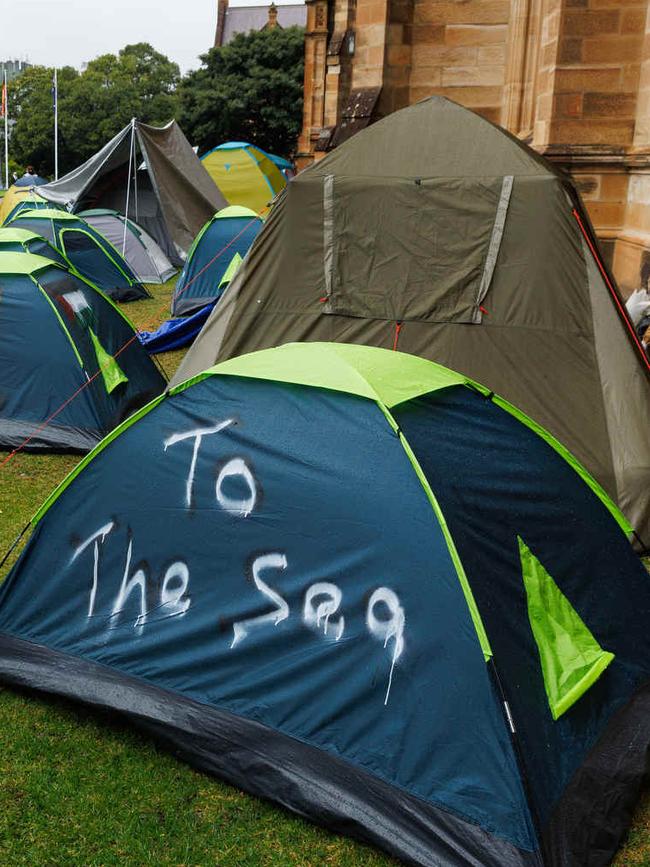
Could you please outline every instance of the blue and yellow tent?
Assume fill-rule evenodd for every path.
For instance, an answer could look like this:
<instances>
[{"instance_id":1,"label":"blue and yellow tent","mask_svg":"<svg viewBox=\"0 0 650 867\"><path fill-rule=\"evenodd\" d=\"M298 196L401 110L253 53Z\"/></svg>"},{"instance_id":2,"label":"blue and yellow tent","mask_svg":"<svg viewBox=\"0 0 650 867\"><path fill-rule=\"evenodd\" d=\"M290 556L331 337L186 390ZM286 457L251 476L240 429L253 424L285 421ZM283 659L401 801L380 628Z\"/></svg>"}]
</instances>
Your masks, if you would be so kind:
<instances>
[{"instance_id":1,"label":"blue and yellow tent","mask_svg":"<svg viewBox=\"0 0 650 867\"><path fill-rule=\"evenodd\" d=\"M36 208L45 206L52 207L47 201L31 188L18 186L15 184L8 189L0 200L0 225L7 224L14 215L20 210L31 207Z\"/></svg>"},{"instance_id":2,"label":"blue and yellow tent","mask_svg":"<svg viewBox=\"0 0 650 867\"><path fill-rule=\"evenodd\" d=\"M203 226L192 245L185 264L176 284L171 304L172 315L187 315L205 306L216 302L235 275L248 250L263 226L264 220L251 209L240 206L230 206L217 212L211 220Z\"/></svg>"},{"instance_id":3,"label":"blue and yellow tent","mask_svg":"<svg viewBox=\"0 0 650 867\"><path fill-rule=\"evenodd\" d=\"M286 178L271 156L261 149L249 143L232 141L220 145L201 157L202 163L229 204L245 206L253 210L258 214L265 215L272 200L286 185Z\"/></svg>"},{"instance_id":4,"label":"blue and yellow tent","mask_svg":"<svg viewBox=\"0 0 650 867\"><path fill-rule=\"evenodd\" d=\"M138 342L134 328L108 297L51 259L25 252L4 252L0 243L0 448L25 448L29 450L88 451L121 421L161 392L165 386L165 380Z\"/></svg>"},{"instance_id":5,"label":"blue and yellow tent","mask_svg":"<svg viewBox=\"0 0 650 867\"><path fill-rule=\"evenodd\" d=\"M629 525L612 502L557 441L507 403L463 376L416 357L369 347L312 343L289 345L227 360L152 402L103 441L56 491L31 522L35 531L0 591L0 679L123 713L195 765L317 822L376 844L409 864L496 867L606 865L622 837L646 764L650 733L650 581L628 542Z\"/></svg>"}]
</instances>

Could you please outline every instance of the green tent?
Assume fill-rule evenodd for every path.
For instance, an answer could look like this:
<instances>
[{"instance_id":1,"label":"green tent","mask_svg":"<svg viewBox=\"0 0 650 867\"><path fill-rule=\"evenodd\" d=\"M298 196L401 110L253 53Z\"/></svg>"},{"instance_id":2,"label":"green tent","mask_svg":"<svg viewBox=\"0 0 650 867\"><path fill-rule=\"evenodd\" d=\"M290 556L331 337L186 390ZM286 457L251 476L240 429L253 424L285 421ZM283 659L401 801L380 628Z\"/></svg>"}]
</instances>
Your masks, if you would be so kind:
<instances>
[{"instance_id":1,"label":"green tent","mask_svg":"<svg viewBox=\"0 0 650 867\"><path fill-rule=\"evenodd\" d=\"M291 341L338 341L400 349L443 364L479 380L520 407L567 445L605 488L630 519L644 547L650 546L650 392L647 360L597 248L592 230L573 184L530 148L478 115L442 97L432 97L389 116L356 135L296 177L280 197L240 271L222 297L177 373L177 382L223 359Z\"/></svg>"}]
</instances>

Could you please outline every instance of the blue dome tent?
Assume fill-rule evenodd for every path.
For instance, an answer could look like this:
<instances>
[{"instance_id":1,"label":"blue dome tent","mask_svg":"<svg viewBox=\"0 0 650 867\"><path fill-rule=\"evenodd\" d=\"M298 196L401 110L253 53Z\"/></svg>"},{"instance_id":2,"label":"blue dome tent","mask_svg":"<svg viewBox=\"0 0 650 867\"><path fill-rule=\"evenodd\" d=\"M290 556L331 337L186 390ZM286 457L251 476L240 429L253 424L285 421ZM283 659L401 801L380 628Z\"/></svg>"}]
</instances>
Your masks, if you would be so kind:
<instances>
[{"instance_id":1,"label":"blue dome tent","mask_svg":"<svg viewBox=\"0 0 650 867\"><path fill-rule=\"evenodd\" d=\"M208 304L216 302L237 272L238 268L264 223L263 219L251 209L240 206L229 206L217 212L200 231L190 249L187 260L175 286L171 307L172 314L178 316L192 313Z\"/></svg>"},{"instance_id":2,"label":"blue dome tent","mask_svg":"<svg viewBox=\"0 0 650 867\"><path fill-rule=\"evenodd\" d=\"M600 487L557 441L509 404L466 377L416 357L370 347L311 343L289 345L227 360L157 399L104 440L54 493L31 522L35 532L0 590L0 677L4 682L65 696L124 714L194 764L317 822L376 844L409 864L496 867L605 866L618 846L647 765L650 730L650 581L628 542L629 524Z\"/></svg>"},{"instance_id":3,"label":"blue dome tent","mask_svg":"<svg viewBox=\"0 0 650 867\"><path fill-rule=\"evenodd\" d=\"M50 259L27 252L4 252L0 243L0 449L24 448L28 450L89 451L115 426L162 391L165 386L164 378L140 345L132 325L108 298L88 283Z\"/></svg>"}]
</instances>

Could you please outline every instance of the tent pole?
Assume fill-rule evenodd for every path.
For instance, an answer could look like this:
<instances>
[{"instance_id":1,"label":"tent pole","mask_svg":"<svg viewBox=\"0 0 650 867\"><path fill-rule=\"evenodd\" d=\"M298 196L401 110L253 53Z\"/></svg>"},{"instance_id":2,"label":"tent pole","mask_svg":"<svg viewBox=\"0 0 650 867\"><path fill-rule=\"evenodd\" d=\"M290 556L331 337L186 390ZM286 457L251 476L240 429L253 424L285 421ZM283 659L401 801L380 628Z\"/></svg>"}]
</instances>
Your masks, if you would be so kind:
<instances>
[{"instance_id":1,"label":"tent pole","mask_svg":"<svg viewBox=\"0 0 650 867\"><path fill-rule=\"evenodd\" d=\"M54 115L54 157L55 181L57 181L59 177L58 150L58 82L57 67L54 68L53 87Z\"/></svg>"},{"instance_id":2,"label":"tent pole","mask_svg":"<svg viewBox=\"0 0 650 867\"><path fill-rule=\"evenodd\" d=\"M2 96L2 100L4 119L4 133L5 155L5 189L9 189L9 174L8 151L8 101L7 78L6 66L4 69L4 76Z\"/></svg>"},{"instance_id":3,"label":"tent pole","mask_svg":"<svg viewBox=\"0 0 650 867\"><path fill-rule=\"evenodd\" d=\"M126 196L125 215L123 235L122 256L125 256L126 237L129 214L130 193L131 179L131 172L133 161L135 138L135 118L132 118L131 125L131 137L129 157L129 164L127 178L127 187Z\"/></svg>"},{"instance_id":4,"label":"tent pole","mask_svg":"<svg viewBox=\"0 0 650 867\"><path fill-rule=\"evenodd\" d=\"M138 189L137 174L138 170L137 151L135 141L134 143L134 192L135 214L135 221L137 225L139 222L138 199Z\"/></svg>"}]
</instances>

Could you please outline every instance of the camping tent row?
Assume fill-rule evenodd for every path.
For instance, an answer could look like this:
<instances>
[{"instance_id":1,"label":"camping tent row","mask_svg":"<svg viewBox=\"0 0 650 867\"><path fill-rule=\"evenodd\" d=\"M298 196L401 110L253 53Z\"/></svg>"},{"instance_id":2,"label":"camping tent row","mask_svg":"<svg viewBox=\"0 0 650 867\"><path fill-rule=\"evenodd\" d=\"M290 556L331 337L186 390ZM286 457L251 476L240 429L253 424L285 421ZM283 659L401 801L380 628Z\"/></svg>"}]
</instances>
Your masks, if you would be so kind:
<instances>
[{"instance_id":1,"label":"camping tent row","mask_svg":"<svg viewBox=\"0 0 650 867\"><path fill-rule=\"evenodd\" d=\"M271 201L286 187L286 179L275 158L258 147L245 142L232 141L221 144L201 157L201 162L229 204L249 208L264 217L268 212Z\"/></svg>"},{"instance_id":2,"label":"camping tent row","mask_svg":"<svg viewBox=\"0 0 650 867\"><path fill-rule=\"evenodd\" d=\"M75 212L104 209L118 211L151 236L174 266L180 266L195 236L210 217L227 203L194 152L178 125L173 121L161 128L153 127L134 120L85 163L57 181L38 188L38 193L47 200Z\"/></svg>"},{"instance_id":3,"label":"camping tent row","mask_svg":"<svg viewBox=\"0 0 650 867\"><path fill-rule=\"evenodd\" d=\"M535 152L483 118L443 98L435 96L393 114L362 131L293 179L280 197L246 259L179 368L174 381L178 383L222 360L286 342L330 340L396 348L442 363L480 381L516 404L568 446L616 501L634 526L640 547L650 547L650 437L646 434L650 408L648 361L600 255L591 226L572 183Z\"/></svg>"},{"instance_id":4,"label":"camping tent row","mask_svg":"<svg viewBox=\"0 0 650 867\"><path fill-rule=\"evenodd\" d=\"M108 209L93 209L77 214L91 225L118 250L123 251L123 256L139 281L143 283L163 283L175 273L176 269L155 241L142 227L138 226L131 220L127 220L116 211ZM0 220L0 224L8 224L24 210L53 209L55 205L42 198L35 196L31 190L29 194L16 200L12 194L6 209L6 217ZM128 232L123 231L126 222Z\"/></svg>"},{"instance_id":5,"label":"camping tent row","mask_svg":"<svg viewBox=\"0 0 650 867\"><path fill-rule=\"evenodd\" d=\"M562 445L511 405L468 378L414 356L368 347L315 343L285 346L226 361L159 397L117 429L78 466L35 516L27 546L0 590L0 679L124 713L199 767L331 828L376 844L411 865L510 867L606 867L625 832L643 775L650 741L650 581L626 538L630 527L616 506Z\"/></svg>"},{"instance_id":6,"label":"camping tent row","mask_svg":"<svg viewBox=\"0 0 650 867\"><path fill-rule=\"evenodd\" d=\"M37 234L47 240L63 254L68 265L116 301L131 301L149 297L149 293L115 247L100 233L80 217L60 209L40 209L36 210L22 210L7 224L11 228L22 228Z\"/></svg>"},{"instance_id":7,"label":"camping tent row","mask_svg":"<svg viewBox=\"0 0 650 867\"><path fill-rule=\"evenodd\" d=\"M33 240L26 231L3 229L0 233L0 424L0 448L12 448L88 451L121 421L160 393L166 381L140 345L134 328L112 301L95 287L57 263L55 255L46 258L27 251L37 249L47 254L54 252L43 239ZM12 234L24 252L7 252L7 242Z\"/></svg>"}]
</instances>

